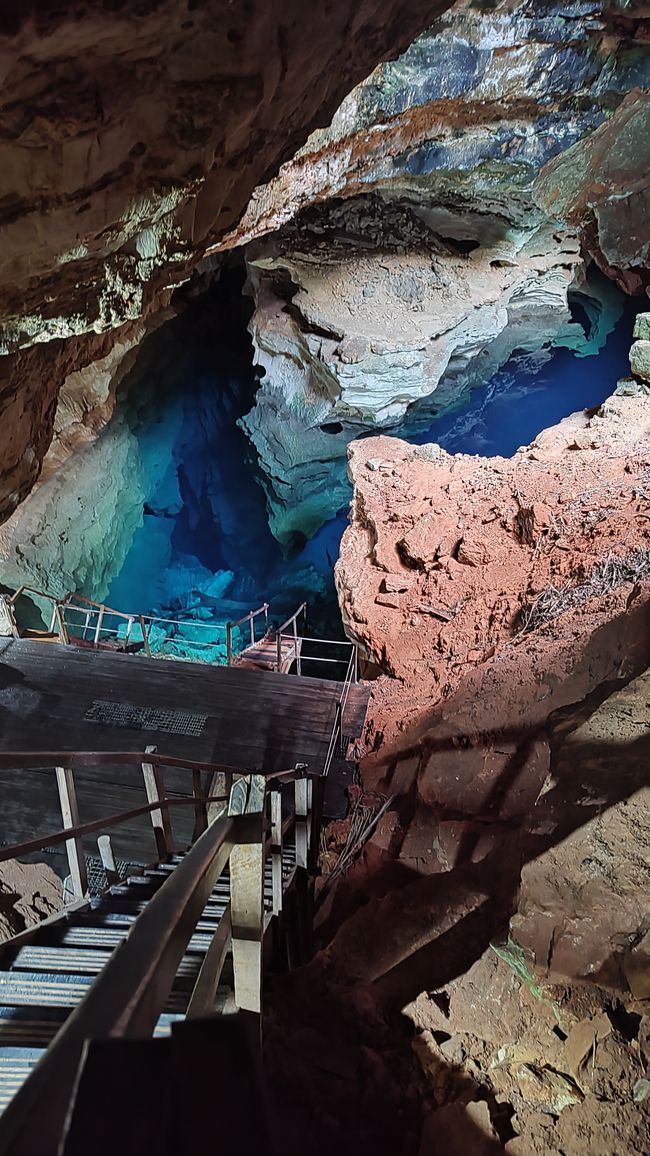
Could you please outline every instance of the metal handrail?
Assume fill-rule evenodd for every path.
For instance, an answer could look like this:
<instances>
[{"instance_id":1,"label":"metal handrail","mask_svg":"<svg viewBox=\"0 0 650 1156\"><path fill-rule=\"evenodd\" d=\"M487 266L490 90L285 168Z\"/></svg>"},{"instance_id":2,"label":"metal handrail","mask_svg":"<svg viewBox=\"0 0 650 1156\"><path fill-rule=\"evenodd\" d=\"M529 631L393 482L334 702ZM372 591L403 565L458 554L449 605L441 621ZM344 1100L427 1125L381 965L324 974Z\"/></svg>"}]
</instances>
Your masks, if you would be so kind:
<instances>
[{"instance_id":1,"label":"metal handrail","mask_svg":"<svg viewBox=\"0 0 650 1156\"><path fill-rule=\"evenodd\" d=\"M254 610L249 611L237 620L226 624L227 665L231 666L234 655L233 653L232 638L234 630L248 621L250 636L250 645L253 645L255 641L255 619L261 615L264 615L265 627L265 632L268 631L269 611L269 602L264 602L261 606Z\"/></svg>"},{"instance_id":2,"label":"metal handrail","mask_svg":"<svg viewBox=\"0 0 650 1156\"><path fill-rule=\"evenodd\" d=\"M151 1035L166 1003L179 966L202 910L236 843L239 820L223 814L210 825L148 903L128 935L115 950L81 1002L67 1020L28 1079L12 1098L2 1117L2 1147L14 1156L31 1156L34 1152L49 1153L57 1152L86 1039L93 1038L132 1038Z\"/></svg>"},{"instance_id":3,"label":"metal handrail","mask_svg":"<svg viewBox=\"0 0 650 1156\"><path fill-rule=\"evenodd\" d=\"M294 643L294 652L293 657L295 658L298 676L301 674L301 647L299 644L299 639L297 623L300 615L303 614L303 630L306 625L307 607L306 601L299 605L295 612L278 628L276 635L276 648L277 670L281 670L283 656L282 655L282 642L285 630L292 625L293 628L292 633L285 636Z\"/></svg>"},{"instance_id":4,"label":"metal handrail","mask_svg":"<svg viewBox=\"0 0 650 1156\"><path fill-rule=\"evenodd\" d=\"M185 951L217 881L230 860L230 904L208 950L188 1005L188 1014L203 1014L217 985L228 941L232 944L235 997L238 1007L261 1013L263 940L267 925L264 881L266 857L270 854L272 866L272 897L268 900L270 915L280 915L288 881L283 873L282 838L291 825L295 832L295 869L311 867L319 846L318 829L320 801L312 808L312 794L319 796L307 764L298 764L292 770L264 776L247 774L231 791L229 812L215 817L148 902L124 940L115 949L80 1003L67 1019L25 1083L16 1093L3 1113L0 1152L18 1156L52 1156L60 1149L86 1042L98 1038L140 1038L150 1036L165 1007ZM279 784L295 778L295 814L283 818ZM23 765L43 764L43 752L24 754ZM91 753L75 751L67 756L83 766ZM60 833L69 839L81 833L79 826ZM156 806L182 802L159 797ZM174 763L172 758L155 755L156 760ZM268 780L274 780L275 789L267 790ZM121 752L122 756L133 758L135 752Z\"/></svg>"},{"instance_id":5,"label":"metal handrail","mask_svg":"<svg viewBox=\"0 0 650 1156\"><path fill-rule=\"evenodd\" d=\"M327 777L333 760L337 742L341 740L343 714L348 700L351 684L358 681L357 667L358 651L356 643L350 643L352 649L340 696L336 706L335 719L325 760L323 774Z\"/></svg>"},{"instance_id":6,"label":"metal handrail","mask_svg":"<svg viewBox=\"0 0 650 1156\"><path fill-rule=\"evenodd\" d=\"M73 769L102 765L116 766L134 763L139 765L144 761L151 761L152 757L151 752L131 751L104 751L8 751L0 751L0 769L35 769L58 765L64 762ZM179 757L160 754L156 752L153 760L156 764L177 769L213 773L242 774L242 768L223 764L184 759Z\"/></svg>"}]
</instances>

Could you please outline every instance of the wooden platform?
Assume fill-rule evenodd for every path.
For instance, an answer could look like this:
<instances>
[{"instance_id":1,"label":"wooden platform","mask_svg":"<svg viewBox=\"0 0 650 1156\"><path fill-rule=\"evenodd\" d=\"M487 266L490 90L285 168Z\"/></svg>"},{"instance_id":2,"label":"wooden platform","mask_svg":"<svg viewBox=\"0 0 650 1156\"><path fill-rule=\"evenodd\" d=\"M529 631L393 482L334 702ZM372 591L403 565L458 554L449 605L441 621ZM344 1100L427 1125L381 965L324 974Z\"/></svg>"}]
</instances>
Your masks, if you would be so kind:
<instances>
[{"instance_id":1,"label":"wooden platform","mask_svg":"<svg viewBox=\"0 0 650 1156\"><path fill-rule=\"evenodd\" d=\"M239 655L235 661L235 665L246 668L255 668L270 671L278 671L277 638L273 636L267 636L245 648ZM301 653L302 638L294 639L290 637L283 637L281 641L280 668L281 673L288 674Z\"/></svg>"},{"instance_id":2,"label":"wooden platform","mask_svg":"<svg viewBox=\"0 0 650 1156\"><path fill-rule=\"evenodd\" d=\"M286 770L303 761L316 771L324 766L342 686L337 682L250 669L177 662L49 644L28 640L0 639L0 747L4 750L141 750L154 743L162 754L230 765L241 770ZM53 773L45 771L0 771L0 841L9 842L58 828L61 821ZM144 788L137 768L117 767L75 773L82 822L144 803ZM87 715L98 701L122 708L170 713L167 722L180 728L176 734L156 727L156 718L143 725L120 726L88 720ZM154 858L148 820L139 819L114 836L115 853L141 862ZM349 736L361 735L369 694L368 686L352 686L342 728ZM178 808L173 828L179 843L189 841L193 820L192 809ZM188 795L188 772L166 771L168 794ZM186 733L194 727L200 734Z\"/></svg>"}]
</instances>

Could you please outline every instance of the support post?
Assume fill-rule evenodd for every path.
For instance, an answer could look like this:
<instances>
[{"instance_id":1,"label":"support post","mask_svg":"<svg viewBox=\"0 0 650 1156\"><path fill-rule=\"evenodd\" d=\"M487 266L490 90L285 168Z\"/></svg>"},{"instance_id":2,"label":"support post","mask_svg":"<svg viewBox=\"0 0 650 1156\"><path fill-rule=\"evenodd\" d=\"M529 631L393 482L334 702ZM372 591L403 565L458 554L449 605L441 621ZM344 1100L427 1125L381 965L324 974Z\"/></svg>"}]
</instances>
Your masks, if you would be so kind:
<instances>
[{"instance_id":1,"label":"support post","mask_svg":"<svg viewBox=\"0 0 650 1156\"><path fill-rule=\"evenodd\" d=\"M254 774L237 780L232 787L229 809L229 815L247 819L247 842L235 843L230 858L230 870L232 946L235 998L236 1006L243 1010L261 1014L262 985L262 951L264 908L264 806L266 782L264 776Z\"/></svg>"},{"instance_id":2,"label":"support post","mask_svg":"<svg viewBox=\"0 0 650 1156\"><path fill-rule=\"evenodd\" d=\"M62 644L67 645L70 643L67 627L64 619L63 610L60 604L57 602L56 609L56 614L59 637Z\"/></svg>"},{"instance_id":3,"label":"support post","mask_svg":"<svg viewBox=\"0 0 650 1156\"><path fill-rule=\"evenodd\" d=\"M72 828L78 826L80 822L75 790L73 771L69 768L56 766L56 777L64 828ZM75 899L81 899L86 895L88 888L87 871L82 839L78 837L66 841L66 848L73 892Z\"/></svg>"},{"instance_id":4,"label":"support post","mask_svg":"<svg viewBox=\"0 0 650 1156\"><path fill-rule=\"evenodd\" d=\"M151 657L151 651L144 617L141 613L139 616L139 622L143 638L145 653L147 657Z\"/></svg>"},{"instance_id":5,"label":"support post","mask_svg":"<svg viewBox=\"0 0 650 1156\"><path fill-rule=\"evenodd\" d=\"M107 885L111 886L120 882L120 876L117 868L109 834L99 835L97 840L100 857L103 865L106 877Z\"/></svg>"},{"instance_id":6,"label":"support post","mask_svg":"<svg viewBox=\"0 0 650 1156\"><path fill-rule=\"evenodd\" d=\"M294 617L293 627L294 641L294 650L296 661L297 675L301 677L301 655L298 644L298 638L297 617Z\"/></svg>"},{"instance_id":7,"label":"support post","mask_svg":"<svg viewBox=\"0 0 650 1156\"><path fill-rule=\"evenodd\" d=\"M283 897L282 842L283 843L282 797L281 790L271 790L270 800L271 806L271 852L272 874L272 891L273 913L276 917L282 911Z\"/></svg>"},{"instance_id":8,"label":"support post","mask_svg":"<svg viewBox=\"0 0 650 1156\"><path fill-rule=\"evenodd\" d=\"M100 640L100 638L105 610L105 606L102 606L99 611L97 619L97 623L95 632L94 643L96 647Z\"/></svg>"},{"instance_id":9,"label":"support post","mask_svg":"<svg viewBox=\"0 0 650 1156\"><path fill-rule=\"evenodd\" d=\"M158 854L160 859L165 859L173 852L173 839L168 806L164 806L151 812L151 820ZM145 762L141 764L148 803L158 802L165 798L164 779L164 774L161 767L153 763ZM156 746L147 746L145 749L147 754L152 754L156 752Z\"/></svg>"},{"instance_id":10,"label":"support post","mask_svg":"<svg viewBox=\"0 0 650 1156\"><path fill-rule=\"evenodd\" d=\"M193 793L195 801L195 823L193 835L193 842L207 829L208 823L208 816L207 807L201 779L201 772L197 770L192 770L193 788Z\"/></svg>"},{"instance_id":11,"label":"support post","mask_svg":"<svg viewBox=\"0 0 650 1156\"><path fill-rule=\"evenodd\" d=\"M312 792L310 803L310 831L308 865L311 874L317 874L320 854L320 842L326 777L318 777L309 781Z\"/></svg>"},{"instance_id":12,"label":"support post","mask_svg":"<svg viewBox=\"0 0 650 1156\"><path fill-rule=\"evenodd\" d=\"M309 821L309 785L307 777L295 780L295 827L296 867L308 868Z\"/></svg>"}]
</instances>

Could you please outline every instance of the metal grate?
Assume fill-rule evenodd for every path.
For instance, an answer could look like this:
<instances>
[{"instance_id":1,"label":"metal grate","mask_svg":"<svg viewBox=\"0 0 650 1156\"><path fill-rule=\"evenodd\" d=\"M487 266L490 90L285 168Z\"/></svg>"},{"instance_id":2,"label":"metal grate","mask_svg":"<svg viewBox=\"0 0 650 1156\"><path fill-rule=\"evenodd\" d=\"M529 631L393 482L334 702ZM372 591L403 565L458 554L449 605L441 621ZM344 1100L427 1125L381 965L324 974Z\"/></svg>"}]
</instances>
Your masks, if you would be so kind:
<instances>
[{"instance_id":1,"label":"metal grate","mask_svg":"<svg viewBox=\"0 0 650 1156\"><path fill-rule=\"evenodd\" d=\"M188 712L137 707L130 704L109 702L104 700L94 700L84 715L84 721L94 722L104 725L195 736L200 736L207 721L208 715L192 714Z\"/></svg>"}]
</instances>

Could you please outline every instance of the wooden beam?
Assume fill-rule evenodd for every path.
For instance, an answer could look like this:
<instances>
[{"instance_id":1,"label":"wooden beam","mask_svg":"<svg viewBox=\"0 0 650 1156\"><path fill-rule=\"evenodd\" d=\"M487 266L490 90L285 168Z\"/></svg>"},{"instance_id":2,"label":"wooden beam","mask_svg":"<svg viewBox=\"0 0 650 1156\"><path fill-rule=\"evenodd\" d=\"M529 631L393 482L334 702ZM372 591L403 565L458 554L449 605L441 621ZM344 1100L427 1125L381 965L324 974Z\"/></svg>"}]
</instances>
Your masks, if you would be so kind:
<instances>
[{"instance_id":1,"label":"wooden beam","mask_svg":"<svg viewBox=\"0 0 650 1156\"><path fill-rule=\"evenodd\" d=\"M187 1019L200 1017L213 1014L215 1010L216 995L227 953L231 943L231 920L230 905L228 905L220 921L201 966L186 1012Z\"/></svg>"},{"instance_id":2,"label":"wooden beam","mask_svg":"<svg viewBox=\"0 0 650 1156\"><path fill-rule=\"evenodd\" d=\"M309 841L309 780L305 778L295 780L295 833L296 855L296 867L308 868Z\"/></svg>"},{"instance_id":3,"label":"wooden beam","mask_svg":"<svg viewBox=\"0 0 650 1156\"><path fill-rule=\"evenodd\" d=\"M279 915L282 909L283 893L282 849L283 837L282 806L282 796L280 790L272 790L270 798L271 806L271 846L272 880L273 912L274 916Z\"/></svg>"},{"instance_id":4,"label":"wooden beam","mask_svg":"<svg viewBox=\"0 0 650 1156\"><path fill-rule=\"evenodd\" d=\"M112 848L110 834L99 835L97 842L101 860L105 873L108 887L120 882L120 876L116 866L115 859Z\"/></svg>"},{"instance_id":5,"label":"wooden beam","mask_svg":"<svg viewBox=\"0 0 650 1156\"><path fill-rule=\"evenodd\" d=\"M169 811L166 805L151 811L151 819L158 855L161 860L165 859L173 852L173 839ZM147 798L149 803L158 803L165 797L164 780L164 773L160 765L144 761L141 765ZM150 754L157 752L156 746L146 746L145 753Z\"/></svg>"},{"instance_id":6,"label":"wooden beam","mask_svg":"<svg viewBox=\"0 0 650 1156\"><path fill-rule=\"evenodd\" d=\"M73 772L69 767L57 766L55 770L63 823L65 829L75 828L80 822L75 790ZM80 899L88 893L88 883L85 856L81 837L74 837L65 841L74 897Z\"/></svg>"},{"instance_id":7,"label":"wooden beam","mask_svg":"<svg viewBox=\"0 0 650 1156\"><path fill-rule=\"evenodd\" d=\"M248 819L249 837L251 819L256 820L256 840L238 844L235 829L235 843L230 858L230 870L232 942L235 1000L237 1007L243 1010L261 1014L262 988L262 951L264 908L263 886L264 882L264 857L265 853L263 823L264 816L265 776L254 774L237 780L233 785L229 810L229 816Z\"/></svg>"}]
</instances>

